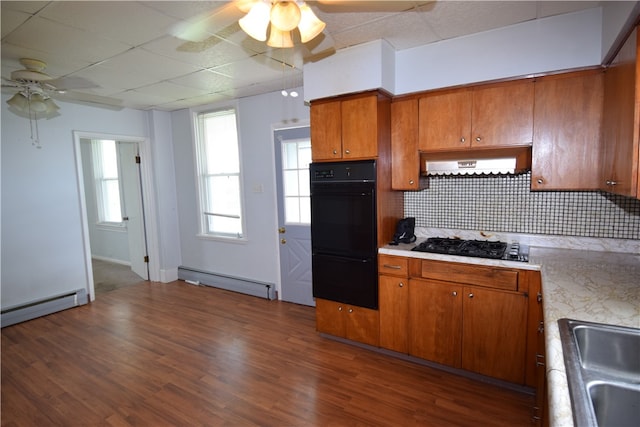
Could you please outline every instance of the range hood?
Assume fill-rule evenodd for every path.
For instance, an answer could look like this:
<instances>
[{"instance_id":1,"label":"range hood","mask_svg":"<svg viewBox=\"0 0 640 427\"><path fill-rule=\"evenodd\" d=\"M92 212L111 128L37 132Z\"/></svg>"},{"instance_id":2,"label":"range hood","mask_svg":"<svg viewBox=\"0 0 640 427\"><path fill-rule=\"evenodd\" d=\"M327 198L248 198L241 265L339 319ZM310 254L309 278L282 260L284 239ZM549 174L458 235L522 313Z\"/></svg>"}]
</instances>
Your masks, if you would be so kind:
<instances>
[{"instance_id":1,"label":"range hood","mask_svg":"<svg viewBox=\"0 0 640 427\"><path fill-rule=\"evenodd\" d=\"M512 149L469 150L454 152L432 153L421 153L421 172L422 176L441 175L469 175L492 174L517 174L527 172L531 166L531 151L529 147Z\"/></svg>"}]
</instances>

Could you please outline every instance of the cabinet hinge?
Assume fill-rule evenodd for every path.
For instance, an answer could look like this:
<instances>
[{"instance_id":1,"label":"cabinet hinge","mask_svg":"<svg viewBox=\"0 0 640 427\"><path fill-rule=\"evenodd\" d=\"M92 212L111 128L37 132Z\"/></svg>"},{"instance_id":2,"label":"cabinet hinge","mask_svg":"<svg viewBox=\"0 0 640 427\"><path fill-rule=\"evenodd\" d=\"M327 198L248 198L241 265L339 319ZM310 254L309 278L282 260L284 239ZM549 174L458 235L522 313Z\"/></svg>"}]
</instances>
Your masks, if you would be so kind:
<instances>
[{"instance_id":1,"label":"cabinet hinge","mask_svg":"<svg viewBox=\"0 0 640 427\"><path fill-rule=\"evenodd\" d=\"M149 256L144 256L144 262L147 263L149 262Z\"/></svg>"},{"instance_id":2,"label":"cabinet hinge","mask_svg":"<svg viewBox=\"0 0 640 427\"><path fill-rule=\"evenodd\" d=\"M537 295L537 302L540 303L542 302L542 296L541 292L538 292Z\"/></svg>"},{"instance_id":3,"label":"cabinet hinge","mask_svg":"<svg viewBox=\"0 0 640 427\"><path fill-rule=\"evenodd\" d=\"M140 164L141 163L141 159L140 155L136 155L135 158L135 160L136 164Z\"/></svg>"}]
</instances>

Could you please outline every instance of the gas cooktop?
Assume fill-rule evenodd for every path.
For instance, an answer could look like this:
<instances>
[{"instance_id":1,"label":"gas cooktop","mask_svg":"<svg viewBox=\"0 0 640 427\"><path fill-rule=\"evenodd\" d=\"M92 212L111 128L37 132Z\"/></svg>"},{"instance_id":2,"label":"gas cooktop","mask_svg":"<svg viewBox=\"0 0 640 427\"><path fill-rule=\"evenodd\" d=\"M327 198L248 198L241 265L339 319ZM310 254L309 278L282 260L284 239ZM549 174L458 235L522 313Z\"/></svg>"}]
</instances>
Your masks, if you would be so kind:
<instances>
[{"instance_id":1,"label":"gas cooktop","mask_svg":"<svg viewBox=\"0 0 640 427\"><path fill-rule=\"evenodd\" d=\"M528 254L526 248L520 246L519 243L508 243L497 241L467 240L448 238L430 238L420 243L412 249L414 251L444 254L494 259L528 262Z\"/></svg>"}]
</instances>

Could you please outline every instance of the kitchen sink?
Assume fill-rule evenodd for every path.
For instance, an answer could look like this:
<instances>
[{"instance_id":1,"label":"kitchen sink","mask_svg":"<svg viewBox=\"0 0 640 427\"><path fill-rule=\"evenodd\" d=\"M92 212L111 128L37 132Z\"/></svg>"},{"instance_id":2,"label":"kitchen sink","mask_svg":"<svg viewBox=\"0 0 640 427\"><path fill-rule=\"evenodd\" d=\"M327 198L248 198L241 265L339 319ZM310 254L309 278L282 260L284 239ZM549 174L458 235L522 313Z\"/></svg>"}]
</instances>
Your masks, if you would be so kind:
<instances>
[{"instance_id":1,"label":"kitchen sink","mask_svg":"<svg viewBox=\"0 0 640 427\"><path fill-rule=\"evenodd\" d=\"M640 329L568 319L558 320L575 426L612 426L619 427L640 425Z\"/></svg>"}]
</instances>

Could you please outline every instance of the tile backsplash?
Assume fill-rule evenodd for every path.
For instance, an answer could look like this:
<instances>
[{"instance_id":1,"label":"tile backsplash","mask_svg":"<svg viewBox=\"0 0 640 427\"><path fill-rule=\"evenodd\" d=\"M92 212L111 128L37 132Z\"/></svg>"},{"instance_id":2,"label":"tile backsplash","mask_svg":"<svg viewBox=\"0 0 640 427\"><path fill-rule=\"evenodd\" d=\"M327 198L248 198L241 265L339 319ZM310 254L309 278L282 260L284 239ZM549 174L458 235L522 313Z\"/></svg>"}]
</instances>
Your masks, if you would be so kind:
<instances>
[{"instance_id":1,"label":"tile backsplash","mask_svg":"<svg viewBox=\"0 0 640 427\"><path fill-rule=\"evenodd\" d=\"M418 192L404 192L405 217L416 217L416 227L431 227L473 230L488 230L501 232L625 239L640 239L640 200L599 192L562 192L530 191L531 174L499 176L498 175L429 177L429 188Z\"/></svg>"}]
</instances>

